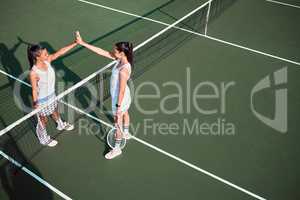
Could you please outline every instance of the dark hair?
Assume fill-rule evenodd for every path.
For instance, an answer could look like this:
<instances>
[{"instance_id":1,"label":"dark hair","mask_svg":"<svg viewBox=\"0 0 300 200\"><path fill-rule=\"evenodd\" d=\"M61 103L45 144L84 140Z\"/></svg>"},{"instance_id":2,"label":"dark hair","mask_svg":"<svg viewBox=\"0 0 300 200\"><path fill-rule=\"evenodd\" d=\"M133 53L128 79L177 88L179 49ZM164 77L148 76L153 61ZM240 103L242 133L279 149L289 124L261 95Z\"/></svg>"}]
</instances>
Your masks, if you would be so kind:
<instances>
[{"instance_id":1,"label":"dark hair","mask_svg":"<svg viewBox=\"0 0 300 200\"><path fill-rule=\"evenodd\" d=\"M118 51L123 52L124 52L125 56L126 54L127 59L132 66L133 68L133 47L132 43L126 42L119 42L115 44L116 47Z\"/></svg>"},{"instance_id":2,"label":"dark hair","mask_svg":"<svg viewBox=\"0 0 300 200\"><path fill-rule=\"evenodd\" d=\"M36 59L39 55L41 50L45 49L40 45L36 44L34 45L29 45L27 49L27 53L28 59L30 66L31 69L36 62L38 60Z\"/></svg>"}]
</instances>

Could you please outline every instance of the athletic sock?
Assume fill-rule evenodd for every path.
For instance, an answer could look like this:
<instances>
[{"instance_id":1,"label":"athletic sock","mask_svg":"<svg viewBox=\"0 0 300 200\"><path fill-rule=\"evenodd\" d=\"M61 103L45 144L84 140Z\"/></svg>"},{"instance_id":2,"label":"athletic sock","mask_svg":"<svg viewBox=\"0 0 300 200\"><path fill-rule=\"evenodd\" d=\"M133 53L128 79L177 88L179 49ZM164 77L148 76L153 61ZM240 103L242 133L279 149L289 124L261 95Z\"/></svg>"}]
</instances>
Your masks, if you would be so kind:
<instances>
[{"instance_id":1,"label":"athletic sock","mask_svg":"<svg viewBox=\"0 0 300 200\"><path fill-rule=\"evenodd\" d=\"M123 133L125 134L129 134L129 126L127 125L126 124L123 128Z\"/></svg>"},{"instance_id":2,"label":"athletic sock","mask_svg":"<svg viewBox=\"0 0 300 200\"><path fill-rule=\"evenodd\" d=\"M115 148L120 148L121 144L122 139L121 141L121 139L116 139L115 142Z\"/></svg>"},{"instance_id":3,"label":"athletic sock","mask_svg":"<svg viewBox=\"0 0 300 200\"><path fill-rule=\"evenodd\" d=\"M64 124L61 118L58 118L56 121L56 122L59 127L63 127L64 125Z\"/></svg>"}]
</instances>

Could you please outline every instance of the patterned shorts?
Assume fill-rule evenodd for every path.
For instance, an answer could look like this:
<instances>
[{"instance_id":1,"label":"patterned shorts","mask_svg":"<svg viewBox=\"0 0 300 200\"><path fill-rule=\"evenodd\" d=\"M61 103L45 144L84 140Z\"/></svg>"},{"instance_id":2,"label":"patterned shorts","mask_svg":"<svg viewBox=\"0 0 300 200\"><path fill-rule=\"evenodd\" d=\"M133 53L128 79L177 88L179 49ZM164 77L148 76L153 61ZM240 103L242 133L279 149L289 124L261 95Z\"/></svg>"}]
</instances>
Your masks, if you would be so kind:
<instances>
[{"instance_id":1,"label":"patterned shorts","mask_svg":"<svg viewBox=\"0 0 300 200\"><path fill-rule=\"evenodd\" d=\"M48 116L52 114L53 114L54 111L56 111L57 107L58 106L57 101L55 101L40 111L39 114L41 116ZM40 105L40 106L44 106L42 105L44 104Z\"/></svg>"}]
</instances>

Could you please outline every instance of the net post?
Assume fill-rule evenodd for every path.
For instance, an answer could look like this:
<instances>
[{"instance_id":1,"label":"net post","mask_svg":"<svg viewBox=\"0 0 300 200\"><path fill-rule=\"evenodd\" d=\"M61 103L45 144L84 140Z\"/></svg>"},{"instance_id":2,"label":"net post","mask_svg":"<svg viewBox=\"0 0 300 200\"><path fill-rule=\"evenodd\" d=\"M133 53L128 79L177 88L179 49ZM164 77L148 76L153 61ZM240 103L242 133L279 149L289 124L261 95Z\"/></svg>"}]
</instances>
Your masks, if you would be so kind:
<instances>
[{"instance_id":1,"label":"net post","mask_svg":"<svg viewBox=\"0 0 300 200\"><path fill-rule=\"evenodd\" d=\"M205 36L207 36L207 32L209 19L211 6L212 0L210 0L208 5L208 9L206 17L205 32Z\"/></svg>"},{"instance_id":2,"label":"net post","mask_svg":"<svg viewBox=\"0 0 300 200\"><path fill-rule=\"evenodd\" d=\"M69 94L89 81L94 78L100 73L110 68L117 63L116 59L95 72L89 75L84 79L78 82L74 85L62 92L53 99L48 102L48 103L37 108L33 110L29 113L4 128L4 129L0 130L0 136L4 135L12 129L19 125L26 120L35 115L44 109L49 105L61 99L65 96ZM204 7L210 2L208 0L207 2L198 7L183 17L173 23L147 39L136 46L135 46L133 50L134 52L136 51L162 34L173 28L178 24Z\"/></svg>"}]
</instances>

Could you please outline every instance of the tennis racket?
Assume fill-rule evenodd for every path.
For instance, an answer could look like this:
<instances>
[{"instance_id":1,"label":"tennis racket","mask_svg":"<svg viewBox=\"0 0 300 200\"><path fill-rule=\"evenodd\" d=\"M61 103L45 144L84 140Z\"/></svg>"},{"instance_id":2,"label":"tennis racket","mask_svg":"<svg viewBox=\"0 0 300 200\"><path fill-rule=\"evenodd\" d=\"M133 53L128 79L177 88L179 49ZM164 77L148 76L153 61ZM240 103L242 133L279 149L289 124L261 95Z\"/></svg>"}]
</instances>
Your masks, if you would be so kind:
<instances>
[{"instance_id":1,"label":"tennis racket","mask_svg":"<svg viewBox=\"0 0 300 200\"><path fill-rule=\"evenodd\" d=\"M107 139L107 144L108 144L110 148L114 148L115 146L115 136L117 129L118 128L114 127L108 132L106 139ZM123 149L125 147L126 143L126 139L122 137L121 144L120 143L120 148Z\"/></svg>"}]
</instances>

